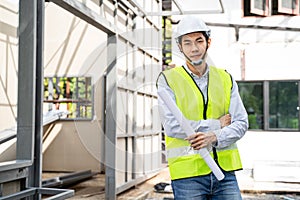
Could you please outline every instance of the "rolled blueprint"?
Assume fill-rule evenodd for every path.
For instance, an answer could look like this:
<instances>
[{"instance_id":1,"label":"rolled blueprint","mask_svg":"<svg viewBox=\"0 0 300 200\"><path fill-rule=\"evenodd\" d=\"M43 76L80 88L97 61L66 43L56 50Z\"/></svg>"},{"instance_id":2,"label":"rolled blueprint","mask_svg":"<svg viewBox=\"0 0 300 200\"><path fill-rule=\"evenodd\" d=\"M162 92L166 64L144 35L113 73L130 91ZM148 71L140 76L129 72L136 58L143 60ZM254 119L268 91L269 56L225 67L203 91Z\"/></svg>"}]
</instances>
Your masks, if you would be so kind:
<instances>
[{"instance_id":1,"label":"rolled blueprint","mask_svg":"<svg viewBox=\"0 0 300 200\"><path fill-rule=\"evenodd\" d=\"M188 136L189 136L196 133L195 132L191 126L188 121L183 115L173 100L166 91L164 89L157 92L159 96L164 102L168 108L172 113L176 119L179 123L181 127L186 134ZM203 148L198 151L201 156L205 161L211 170L218 180L222 180L224 178L224 174L210 155L207 149Z\"/></svg>"}]
</instances>

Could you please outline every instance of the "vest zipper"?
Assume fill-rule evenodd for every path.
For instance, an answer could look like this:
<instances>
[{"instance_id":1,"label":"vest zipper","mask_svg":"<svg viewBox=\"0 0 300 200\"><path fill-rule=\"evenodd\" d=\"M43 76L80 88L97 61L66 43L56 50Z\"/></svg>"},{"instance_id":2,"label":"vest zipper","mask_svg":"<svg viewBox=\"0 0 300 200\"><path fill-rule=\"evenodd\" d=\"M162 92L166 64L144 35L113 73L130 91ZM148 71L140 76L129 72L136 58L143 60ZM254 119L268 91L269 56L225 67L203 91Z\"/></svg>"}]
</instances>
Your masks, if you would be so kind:
<instances>
[{"instance_id":1,"label":"vest zipper","mask_svg":"<svg viewBox=\"0 0 300 200\"><path fill-rule=\"evenodd\" d=\"M208 92L210 91L208 90L209 84L209 75L208 73L207 89L207 101L205 102L204 94L203 93L191 75L191 73L190 75L182 65L183 68L186 72L192 79L194 83L197 87L202 96L203 103L204 107L203 110L203 119L206 120L207 118L207 112L209 97ZM218 159L218 157L217 152L215 147L212 148L213 152L213 158L217 165L219 166Z\"/></svg>"},{"instance_id":2,"label":"vest zipper","mask_svg":"<svg viewBox=\"0 0 300 200\"><path fill-rule=\"evenodd\" d=\"M205 119L207 119L206 113L207 111L207 107L209 106L207 106L209 99L209 93L208 95L209 91L208 89L209 85L209 74L208 74L207 89L207 103L205 105ZM218 157L217 152L215 147L212 147L213 153L213 158L217 165L219 166L218 159Z\"/></svg>"},{"instance_id":3,"label":"vest zipper","mask_svg":"<svg viewBox=\"0 0 300 200\"><path fill-rule=\"evenodd\" d=\"M209 93L208 95L209 89L208 91L209 83L209 74L208 74L207 89L207 102L205 104L204 116L205 118L203 119L207 119L207 113L206 115L207 111L208 104L209 98ZM215 147L212 147L213 153L213 158L217 165L219 166L218 159L218 157L217 152Z\"/></svg>"}]
</instances>

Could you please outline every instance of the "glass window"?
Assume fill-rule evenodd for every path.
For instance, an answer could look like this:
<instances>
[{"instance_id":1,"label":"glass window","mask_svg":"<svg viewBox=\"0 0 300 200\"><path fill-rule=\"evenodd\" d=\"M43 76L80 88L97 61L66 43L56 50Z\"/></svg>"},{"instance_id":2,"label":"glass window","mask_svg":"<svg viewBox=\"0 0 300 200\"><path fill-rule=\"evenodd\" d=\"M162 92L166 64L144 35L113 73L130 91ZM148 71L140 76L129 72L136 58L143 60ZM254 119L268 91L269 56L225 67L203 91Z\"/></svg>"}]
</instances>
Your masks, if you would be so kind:
<instances>
[{"instance_id":1,"label":"glass window","mask_svg":"<svg viewBox=\"0 0 300 200\"><path fill-rule=\"evenodd\" d=\"M299 15L299 0L244 0L243 2L242 0L243 9L243 13L245 17L248 16L261 16L263 17L275 15Z\"/></svg>"},{"instance_id":2,"label":"glass window","mask_svg":"<svg viewBox=\"0 0 300 200\"><path fill-rule=\"evenodd\" d=\"M55 110L64 111L68 118L73 119L91 119L93 115L92 92L91 77L48 77L44 79L44 107L48 105L47 110L50 111Z\"/></svg>"},{"instance_id":3,"label":"glass window","mask_svg":"<svg viewBox=\"0 0 300 200\"><path fill-rule=\"evenodd\" d=\"M268 5L269 1L267 0L251 0L251 7L250 12L254 14L265 16L268 16L268 12L270 12L268 10L269 6Z\"/></svg>"},{"instance_id":4,"label":"glass window","mask_svg":"<svg viewBox=\"0 0 300 200\"><path fill-rule=\"evenodd\" d=\"M264 116L263 109L263 82L240 82L238 83L240 95L248 114L249 128L250 129L263 129Z\"/></svg>"},{"instance_id":5,"label":"glass window","mask_svg":"<svg viewBox=\"0 0 300 200\"><path fill-rule=\"evenodd\" d=\"M269 126L270 128L289 129L294 129L298 130L299 122L298 111L299 113L298 100L298 82L293 81L285 82L271 81L269 84L269 113L270 111Z\"/></svg>"},{"instance_id":6,"label":"glass window","mask_svg":"<svg viewBox=\"0 0 300 200\"><path fill-rule=\"evenodd\" d=\"M245 17L248 16L268 16L269 14L269 0L244 0L243 2L242 0L243 9L243 13Z\"/></svg>"},{"instance_id":7,"label":"glass window","mask_svg":"<svg viewBox=\"0 0 300 200\"><path fill-rule=\"evenodd\" d=\"M299 14L299 0L278 0L278 12L283 13L289 14L293 14L295 15Z\"/></svg>"}]
</instances>

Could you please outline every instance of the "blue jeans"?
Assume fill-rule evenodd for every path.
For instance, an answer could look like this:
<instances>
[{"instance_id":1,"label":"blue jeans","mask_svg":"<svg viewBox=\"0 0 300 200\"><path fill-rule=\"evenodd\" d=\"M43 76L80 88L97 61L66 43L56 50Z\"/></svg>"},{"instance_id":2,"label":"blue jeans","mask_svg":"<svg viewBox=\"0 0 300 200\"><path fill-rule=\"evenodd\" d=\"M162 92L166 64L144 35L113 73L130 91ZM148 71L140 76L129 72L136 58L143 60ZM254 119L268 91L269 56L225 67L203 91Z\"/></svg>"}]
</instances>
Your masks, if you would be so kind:
<instances>
[{"instance_id":1,"label":"blue jeans","mask_svg":"<svg viewBox=\"0 0 300 200\"><path fill-rule=\"evenodd\" d=\"M236 179L235 172L223 172L225 176L224 180L218 181L212 173L202 176L187 178L175 180L172 181L172 187L175 199L176 200L240 200L242 199L238 184Z\"/></svg>"}]
</instances>

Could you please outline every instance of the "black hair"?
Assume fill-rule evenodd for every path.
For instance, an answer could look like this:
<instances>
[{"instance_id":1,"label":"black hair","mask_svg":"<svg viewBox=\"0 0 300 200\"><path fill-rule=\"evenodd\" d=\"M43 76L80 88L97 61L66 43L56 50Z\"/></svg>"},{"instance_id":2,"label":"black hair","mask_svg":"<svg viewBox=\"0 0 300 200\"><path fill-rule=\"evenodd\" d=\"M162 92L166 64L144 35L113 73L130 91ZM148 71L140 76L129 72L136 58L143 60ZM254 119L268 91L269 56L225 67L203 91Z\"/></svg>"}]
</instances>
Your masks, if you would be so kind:
<instances>
[{"instance_id":1,"label":"black hair","mask_svg":"<svg viewBox=\"0 0 300 200\"><path fill-rule=\"evenodd\" d=\"M200 31L204 36L206 40L206 42L208 42L209 36L206 31ZM182 41L182 36L184 35L180 36L177 38L177 41L180 45Z\"/></svg>"}]
</instances>

